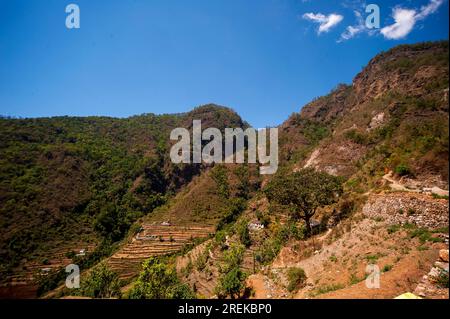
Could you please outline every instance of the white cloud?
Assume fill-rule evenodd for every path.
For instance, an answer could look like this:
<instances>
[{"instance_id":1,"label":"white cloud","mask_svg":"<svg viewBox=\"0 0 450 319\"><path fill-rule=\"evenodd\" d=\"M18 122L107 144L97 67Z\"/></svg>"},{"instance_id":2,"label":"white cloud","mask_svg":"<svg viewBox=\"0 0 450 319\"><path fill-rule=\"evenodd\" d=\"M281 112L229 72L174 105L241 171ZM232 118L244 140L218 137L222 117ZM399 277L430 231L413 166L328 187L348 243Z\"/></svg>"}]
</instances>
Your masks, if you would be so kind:
<instances>
[{"instance_id":1,"label":"white cloud","mask_svg":"<svg viewBox=\"0 0 450 319\"><path fill-rule=\"evenodd\" d=\"M419 14L415 17L418 19L422 19L435 12L436 12L439 7L443 4L444 0L431 0L429 4L421 7Z\"/></svg>"},{"instance_id":2,"label":"white cloud","mask_svg":"<svg viewBox=\"0 0 450 319\"><path fill-rule=\"evenodd\" d=\"M354 11L355 15L357 19L357 23L358 24L354 25L347 26L346 30L342 33L338 42L340 42L351 39L352 38L358 34L366 30L365 24L363 19L361 13L357 11Z\"/></svg>"},{"instance_id":3,"label":"white cloud","mask_svg":"<svg viewBox=\"0 0 450 319\"><path fill-rule=\"evenodd\" d=\"M411 32L415 25L417 21L424 19L429 15L437 11L439 7L443 4L445 0L431 0L428 4L421 7L417 12L413 9L406 9L398 7L393 9L393 13L392 15L395 21L395 23L391 25L384 27L380 31L383 36L388 39L400 39L405 37Z\"/></svg>"},{"instance_id":4,"label":"white cloud","mask_svg":"<svg viewBox=\"0 0 450 319\"><path fill-rule=\"evenodd\" d=\"M416 11L414 10L404 9L400 8L396 8L393 13L393 17L395 21L395 23L391 25L385 27L380 30L384 37L388 39L399 39L403 38L410 33L414 26L416 22Z\"/></svg>"},{"instance_id":5,"label":"white cloud","mask_svg":"<svg viewBox=\"0 0 450 319\"><path fill-rule=\"evenodd\" d=\"M338 14L333 13L327 16L320 13L315 14L313 13L304 13L303 18L314 22L319 24L318 34L322 33L323 32L327 32L332 28L338 24L343 20L343 16Z\"/></svg>"}]
</instances>

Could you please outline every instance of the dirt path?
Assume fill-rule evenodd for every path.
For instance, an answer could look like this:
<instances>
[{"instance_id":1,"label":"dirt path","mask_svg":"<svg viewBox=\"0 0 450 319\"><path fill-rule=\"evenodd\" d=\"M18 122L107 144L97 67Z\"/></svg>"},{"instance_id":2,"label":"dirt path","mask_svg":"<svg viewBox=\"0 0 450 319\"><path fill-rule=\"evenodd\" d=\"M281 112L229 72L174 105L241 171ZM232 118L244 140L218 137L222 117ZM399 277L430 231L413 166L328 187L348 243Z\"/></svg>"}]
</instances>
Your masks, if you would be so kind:
<instances>
[{"instance_id":1,"label":"dirt path","mask_svg":"<svg viewBox=\"0 0 450 319\"><path fill-rule=\"evenodd\" d=\"M422 193L428 193L435 194L439 196L449 196L449 191L447 190L442 189L436 186L427 187L419 188L414 188L406 187L405 185L398 181L393 178L393 173L391 170L389 173L385 174L382 178L390 183L389 185L392 190L399 191L409 192Z\"/></svg>"}]
</instances>

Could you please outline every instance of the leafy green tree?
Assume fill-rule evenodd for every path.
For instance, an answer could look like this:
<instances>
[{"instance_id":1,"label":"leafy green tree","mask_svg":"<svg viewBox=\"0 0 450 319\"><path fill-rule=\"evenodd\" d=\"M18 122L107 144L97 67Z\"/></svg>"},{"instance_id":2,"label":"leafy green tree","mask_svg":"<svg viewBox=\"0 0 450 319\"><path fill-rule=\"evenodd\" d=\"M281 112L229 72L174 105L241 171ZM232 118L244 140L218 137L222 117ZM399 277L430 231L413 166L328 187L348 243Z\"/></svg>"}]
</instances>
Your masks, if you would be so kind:
<instances>
[{"instance_id":1,"label":"leafy green tree","mask_svg":"<svg viewBox=\"0 0 450 319\"><path fill-rule=\"evenodd\" d=\"M307 168L299 171L288 174L278 174L269 182L264 191L269 201L277 203L286 207L291 211L294 219L304 219L306 226L306 233L311 235L311 228L310 221L316 212L317 208L335 203L343 191L341 178L333 176L324 172L318 172L311 168Z\"/></svg>"},{"instance_id":2,"label":"leafy green tree","mask_svg":"<svg viewBox=\"0 0 450 319\"><path fill-rule=\"evenodd\" d=\"M246 273L239 269L239 267L235 267L219 279L219 283L215 291L219 298L224 298L229 296L233 299L240 296L242 291L245 287L245 280L247 277Z\"/></svg>"},{"instance_id":3,"label":"leafy green tree","mask_svg":"<svg viewBox=\"0 0 450 319\"><path fill-rule=\"evenodd\" d=\"M239 237L240 241L245 247L249 247L251 245L251 241L250 234L248 228L248 220L246 219L244 219L236 225L236 231Z\"/></svg>"},{"instance_id":4,"label":"leafy green tree","mask_svg":"<svg viewBox=\"0 0 450 319\"><path fill-rule=\"evenodd\" d=\"M245 251L245 247L243 245L239 244L232 244L230 248L226 251L224 252L223 256L224 264L222 268L222 272L226 273L230 271L232 269L238 267L241 263L243 259Z\"/></svg>"},{"instance_id":5,"label":"leafy green tree","mask_svg":"<svg viewBox=\"0 0 450 319\"><path fill-rule=\"evenodd\" d=\"M156 257L152 257L143 262L143 268L136 283L129 296L132 299L190 299L195 298L195 294L191 290L186 284L181 283L177 276L177 274L174 266L168 264Z\"/></svg>"},{"instance_id":6,"label":"leafy green tree","mask_svg":"<svg viewBox=\"0 0 450 319\"><path fill-rule=\"evenodd\" d=\"M80 294L84 296L95 298L106 298L121 297L120 287L120 283L118 275L114 272L109 269L105 263L100 263L99 265L93 268L86 279L80 283Z\"/></svg>"}]
</instances>

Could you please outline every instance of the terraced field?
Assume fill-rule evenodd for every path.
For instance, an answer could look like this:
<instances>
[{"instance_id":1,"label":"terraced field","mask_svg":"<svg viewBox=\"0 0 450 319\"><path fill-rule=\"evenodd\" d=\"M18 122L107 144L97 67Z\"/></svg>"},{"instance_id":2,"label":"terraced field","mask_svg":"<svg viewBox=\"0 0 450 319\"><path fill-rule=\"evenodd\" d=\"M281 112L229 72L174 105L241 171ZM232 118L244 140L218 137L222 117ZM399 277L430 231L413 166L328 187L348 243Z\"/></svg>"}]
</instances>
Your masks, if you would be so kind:
<instances>
[{"instance_id":1,"label":"terraced field","mask_svg":"<svg viewBox=\"0 0 450 319\"><path fill-rule=\"evenodd\" d=\"M37 285L36 280L39 276L46 276L46 275L57 271L65 267L73 262L72 259L67 257L67 253L70 252L78 253L82 249L87 253L93 252L97 245L90 243L72 243L47 251L46 254L40 260L36 259L25 264L22 269L18 270L12 275L6 278L2 284L0 284L0 298L36 298Z\"/></svg>"},{"instance_id":2,"label":"terraced field","mask_svg":"<svg viewBox=\"0 0 450 319\"><path fill-rule=\"evenodd\" d=\"M214 232L214 228L210 226L182 226L154 224L144 224L141 230L132 240L116 253L108 259L108 263L112 270L119 274L120 279L127 280L137 275L140 270L142 261L152 256L164 255L178 252L187 244L192 243L195 238L205 238Z\"/></svg>"}]
</instances>

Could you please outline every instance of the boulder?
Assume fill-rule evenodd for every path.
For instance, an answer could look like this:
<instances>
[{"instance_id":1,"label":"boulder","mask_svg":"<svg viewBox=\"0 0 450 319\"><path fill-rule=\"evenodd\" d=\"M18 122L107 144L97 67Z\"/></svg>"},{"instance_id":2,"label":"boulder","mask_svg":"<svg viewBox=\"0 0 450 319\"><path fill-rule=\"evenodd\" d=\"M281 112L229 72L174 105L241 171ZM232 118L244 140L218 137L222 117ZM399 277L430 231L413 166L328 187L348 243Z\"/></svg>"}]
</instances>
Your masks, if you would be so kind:
<instances>
[{"instance_id":1,"label":"boulder","mask_svg":"<svg viewBox=\"0 0 450 319\"><path fill-rule=\"evenodd\" d=\"M449 250L447 249L442 249L439 251L439 255L440 259L444 262L447 262L448 264L449 260Z\"/></svg>"}]
</instances>

